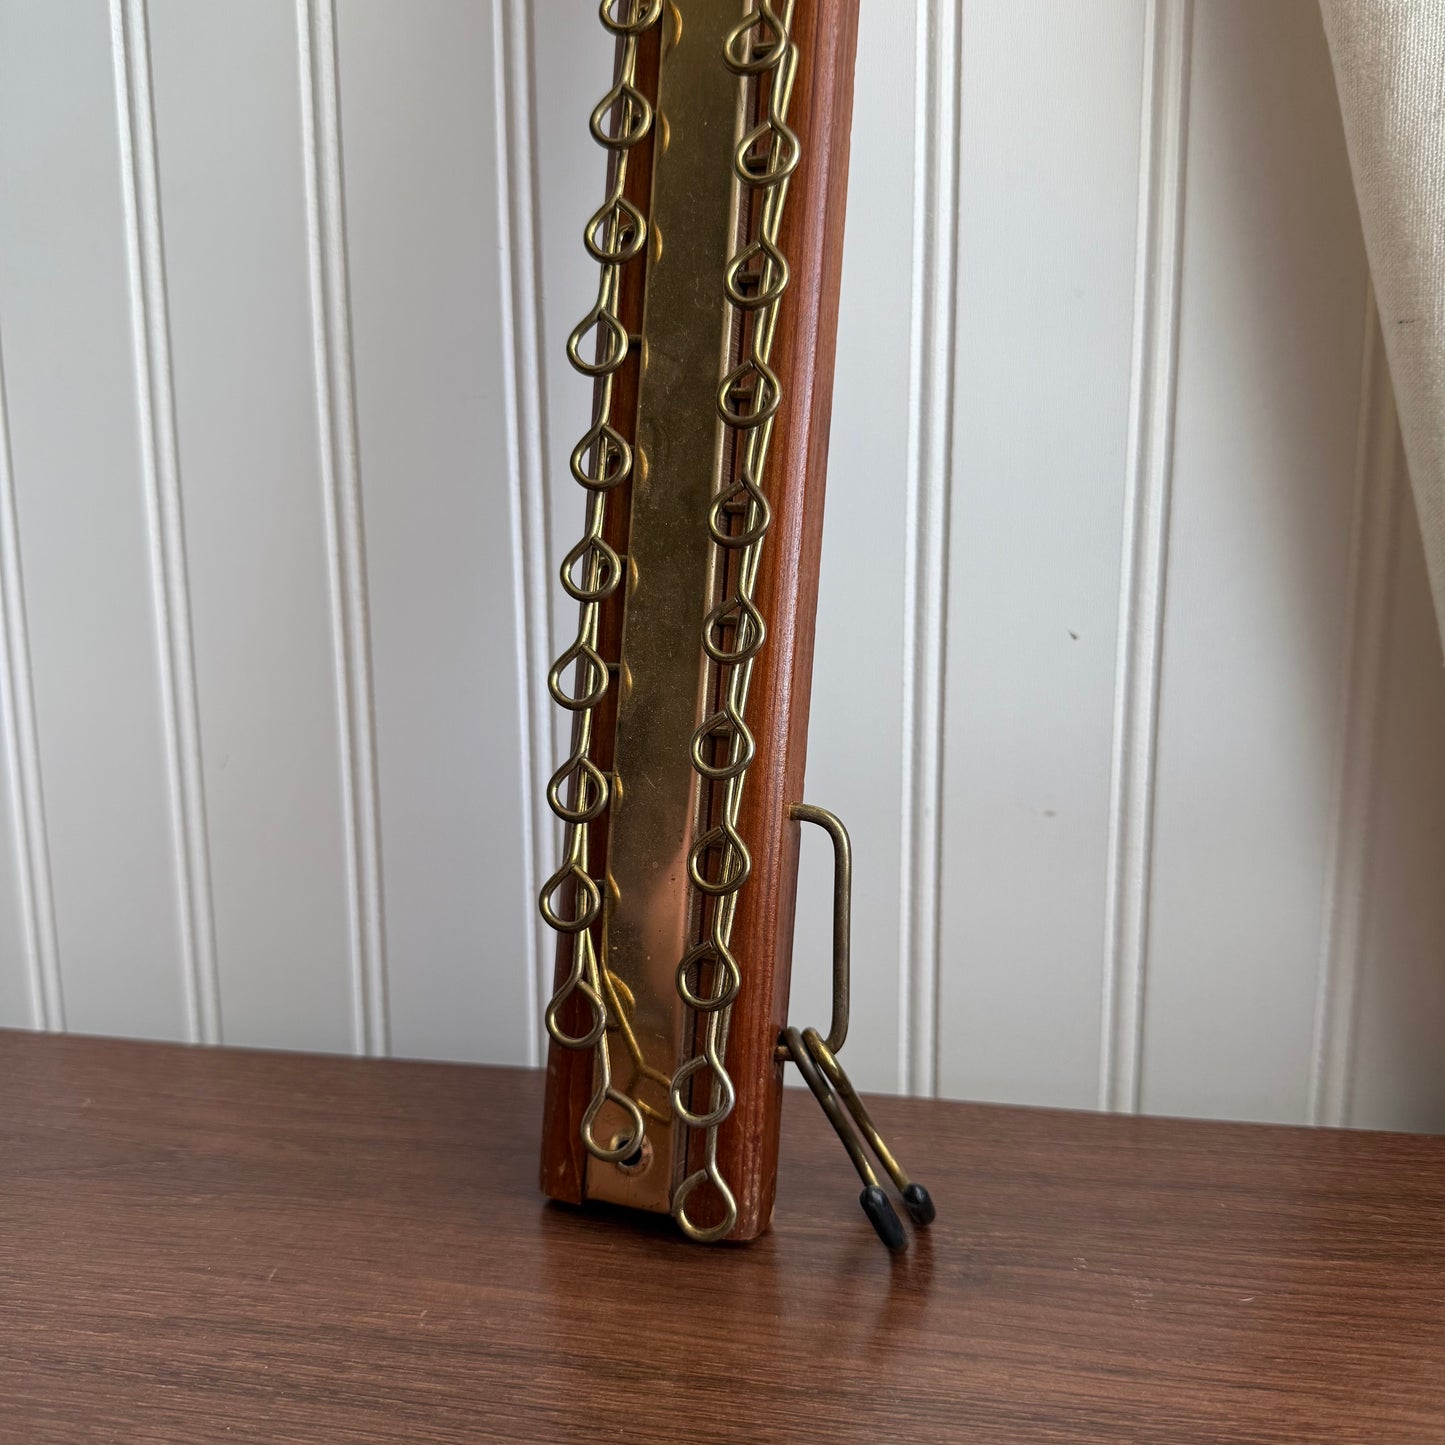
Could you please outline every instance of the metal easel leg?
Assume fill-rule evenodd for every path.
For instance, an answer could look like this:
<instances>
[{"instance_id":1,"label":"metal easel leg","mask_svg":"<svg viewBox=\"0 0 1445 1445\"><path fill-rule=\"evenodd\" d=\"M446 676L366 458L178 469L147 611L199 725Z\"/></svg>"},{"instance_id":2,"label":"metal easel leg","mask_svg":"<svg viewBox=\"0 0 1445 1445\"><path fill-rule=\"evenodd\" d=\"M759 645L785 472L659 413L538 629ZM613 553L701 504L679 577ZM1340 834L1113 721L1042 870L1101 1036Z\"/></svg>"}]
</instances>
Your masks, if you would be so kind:
<instances>
[{"instance_id":1,"label":"metal easel leg","mask_svg":"<svg viewBox=\"0 0 1445 1445\"><path fill-rule=\"evenodd\" d=\"M837 1058L847 1034L850 998L851 846L846 827L834 813L811 805L794 804L789 812L794 819L813 823L828 832L834 847L833 972L834 979L832 1019L826 1040L814 1029L786 1028L778 1047L779 1058L791 1060L799 1069L846 1149L864 1184L859 1201L882 1241L893 1252L907 1248L904 1228L871 1166L864 1145L865 1140L899 1192L916 1227L926 1227L936 1216L935 1206L926 1188L910 1179L886 1143Z\"/></svg>"}]
</instances>

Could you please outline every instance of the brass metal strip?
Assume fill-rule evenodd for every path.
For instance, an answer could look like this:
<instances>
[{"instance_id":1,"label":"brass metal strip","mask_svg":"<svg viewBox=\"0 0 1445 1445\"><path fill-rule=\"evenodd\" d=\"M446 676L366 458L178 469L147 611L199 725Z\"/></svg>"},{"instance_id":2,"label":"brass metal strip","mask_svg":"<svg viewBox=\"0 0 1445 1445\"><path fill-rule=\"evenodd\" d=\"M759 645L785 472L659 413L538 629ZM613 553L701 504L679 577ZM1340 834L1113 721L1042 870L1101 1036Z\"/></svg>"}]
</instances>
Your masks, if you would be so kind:
<instances>
[{"instance_id":1,"label":"brass metal strip","mask_svg":"<svg viewBox=\"0 0 1445 1445\"><path fill-rule=\"evenodd\" d=\"M663 1213L669 1211L683 1157L685 1132L670 1102L671 1081L692 1047L693 1017L674 985L678 960L690 949L698 924L687 866L698 824L702 781L689 763L693 736L703 715L707 668L698 640L716 589L717 554L706 524L723 471L725 431L714 400L727 360L731 313L721 281L736 234L740 187L732 166L742 104L736 77L723 62L724 43L740 17L739 0L669 0L664 13L641 365L604 911L602 978L617 1085L645 1114L648 1147L613 1162L595 1154L586 1165L585 1196ZM611 1126L622 1142L630 1135L624 1109L609 1103L599 1114L596 1135L606 1145Z\"/></svg>"},{"instance_id":2,"label":"brass metal strip","mask_svg":"<svg viewBox=\"0 0 1445 1445\"><path fill-rule=\"evenodd\" d=\"M634 452L613 424L614 381L632 344L620 315L623 272L641 259L648 241L648 222L626 198L629 154L652 132L655 110L636 85L640 38L661 20L664 0L603 0L599 20L618 42L619 58L615 83L593 110L589 124L594 139L612 155L608 198L584 227L584 245L601 267L596 304L570 334L566 350L573 368L597 381L593 422L571 454L571 473L587 494L586 530L561 565L561 586L579 605L578 634L549 670L548 687L556 704L574 715L573 746L546 789L549 805L564 825L565 849L562 863L542 888L538 905L545 921L570 943L569 968L544 1012L547 1030L558 1048L592 1052L595 1087L580 1124L582 1142L592 1156L610 1160L630 1156L644 1144L644 1118L637 1101L611 1081L608 992L599 962L603 893L589 855L592 825L611 805L612 783L592 759L596 714L611 684L611 671L598 652L600 608L622 583L624 565L605 539L609 494L631 478ZM566 1017L580 1000L589 1022L577 1032L571 1032ZM599 1133L598 1116L605 1109L615 1117L606 1142ZM596 339L596 360L589 360L583 352L589 335Z\"/></svg>"}]
</instances>

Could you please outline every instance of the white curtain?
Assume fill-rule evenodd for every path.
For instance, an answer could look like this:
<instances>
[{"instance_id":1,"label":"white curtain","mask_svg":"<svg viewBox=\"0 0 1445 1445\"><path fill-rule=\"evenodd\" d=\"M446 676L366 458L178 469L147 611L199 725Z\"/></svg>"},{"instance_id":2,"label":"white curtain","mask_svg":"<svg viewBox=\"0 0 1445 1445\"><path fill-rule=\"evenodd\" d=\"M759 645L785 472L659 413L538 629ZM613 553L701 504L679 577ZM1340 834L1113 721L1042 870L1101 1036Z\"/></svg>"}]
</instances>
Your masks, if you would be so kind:
<instances>
[{"instance_id":1,"label":"white curtain","mask_svg":"<svg viewBox=\"0 0 1445 1445\"><path fill-rule=\"evenodd\" d=\"M1410 475L1418 508L1436 610L1445 639L1445 0L1320 0L1339 93L1353 176Z\"/></svg>"}]
</instances>

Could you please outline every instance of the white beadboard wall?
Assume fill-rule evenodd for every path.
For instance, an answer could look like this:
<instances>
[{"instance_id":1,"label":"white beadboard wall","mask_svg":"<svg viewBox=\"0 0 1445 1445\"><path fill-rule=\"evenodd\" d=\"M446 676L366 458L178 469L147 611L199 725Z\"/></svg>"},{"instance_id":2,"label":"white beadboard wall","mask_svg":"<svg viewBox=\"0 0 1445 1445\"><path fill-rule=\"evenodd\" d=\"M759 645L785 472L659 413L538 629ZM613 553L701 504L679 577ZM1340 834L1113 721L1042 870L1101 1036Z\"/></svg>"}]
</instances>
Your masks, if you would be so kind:
<instances>
[{"instance_id":1,"label":"white beadboard wall","mask_svg":"<svg viewBox=\"0 0 1445 1445\"><path fill-rule=\"evenodd\" d=\"M808 792L849 820L857 851L853 1068L868 1087L1045 1104L1445 1131L1445 687L1320 21L1312 0L892 0L864 0ZM570 623L553 572L581 517L564 462L589 406L562 348L595 283L578 238L603 170L585 120L611 59L587 0L53 0L0 2L0 1025L524 1064L538 1059L550 948L531 903L556 841L540 795L559 737L541 673ZM826 1016L828 849L810 839L801 889L795 1017Z\"/></svg>"}]
</instances>

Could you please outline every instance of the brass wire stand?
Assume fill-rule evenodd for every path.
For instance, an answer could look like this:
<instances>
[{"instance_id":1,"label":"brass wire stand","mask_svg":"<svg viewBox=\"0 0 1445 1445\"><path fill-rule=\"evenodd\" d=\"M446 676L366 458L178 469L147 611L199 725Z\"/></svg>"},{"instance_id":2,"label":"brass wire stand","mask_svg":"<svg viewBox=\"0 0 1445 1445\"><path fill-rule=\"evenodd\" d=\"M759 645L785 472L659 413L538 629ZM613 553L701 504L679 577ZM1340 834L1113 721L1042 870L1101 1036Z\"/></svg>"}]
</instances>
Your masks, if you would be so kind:
<instances>
[{"instance_id":1,"label":"brass wire stand","mask_svg":"<svg viewBox=\"0 0 1445 1445\"><path fill-rule=\"evenodd\" d=\"M815 1028L785 1028L778 1047L778 1058L792 1061L819 1102L863 1181L860 1204L887 1249L896 1253L907 1248L907 1235L867 1156L869 1147L898 1191L915 1226L922 1229L934 1221L937 1210L927 1189L910 1178L887 1144L837 1058L847 1034L849 1014L852 848L845 824L832 812L809 804L795 804L789 809L792 819L812 823L828 832L834 846L833 1003L829 1034L825 1040Z\"/></svg>"}]
</instances>

